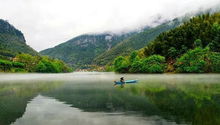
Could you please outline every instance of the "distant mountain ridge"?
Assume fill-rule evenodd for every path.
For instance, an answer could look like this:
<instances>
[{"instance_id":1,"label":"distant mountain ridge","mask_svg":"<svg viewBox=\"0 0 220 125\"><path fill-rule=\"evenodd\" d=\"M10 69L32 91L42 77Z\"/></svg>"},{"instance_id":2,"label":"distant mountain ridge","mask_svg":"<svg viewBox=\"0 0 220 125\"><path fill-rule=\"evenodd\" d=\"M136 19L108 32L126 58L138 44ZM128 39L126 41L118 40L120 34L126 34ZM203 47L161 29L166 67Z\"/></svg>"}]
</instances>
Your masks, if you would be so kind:
<instances>
[{"instance_id":1,"label":"distant mountain ridge","mask_svg":"<svg viewBox=\"0 0 220 125\"><path fill-rule=\"evenodd\" d=\"M81 35L56 46L52 48L47 49L40 52L43 55L47 55L56 58L61 59L67 63L72 65L73 67L80 68L85 68L84 65L93 65L104 66L107 64L112 62L116 57L121 55L124 56L129 55L132 51L141 49L141 48L145 47L148 43L152 41L160 34L175 28L196 15L207 13L213 13L220 10L219 6L215 5L217 6L207 10L203 10L193 13L186 14L185 16L171 20L169 20L155 27L147 27L139 31L132 32L130 33L126 33L121 35L108 33L92 34L87 34Z\"/></svg>"},{"instance_id":2,"label":"distant mountain ridge","mask_svg":"<svg viewBox=\"0 0 220 125\"><path fill-rule=\"evenodd\" d=\"M29 46L26 43L25 37L24 37L23 33L7 22L7 21L0 19L0 55L3 56L7 56L12 57L19 53L27 53L33 55L38 55L38 52L37 52Z\"/></svg>"},{"instance_id":3,"label":"distant mountain ridge","mask_svg":"<svg viewBox=\"0 0 220 125\"><path fill-rule=\"evenodd\" d=\"M161 33L170 29L174 28L179 25L180 25L181 21L177 19L175 19L171 21L167 21L167 22L160 25L152 28L148 27L146 27L141 30L134 32L127 33L119 35L115 34L106 33L94 34L86 34L78 36L67 41L52 48L47 49L40 52L40 54L45 55L51 56L51 57L60 59L71 65L76 68L84 68L86 64L87 65L105 65L110 62L112 62L114 58L120 55L125 55L135 50L137 50L147 45L148 42L153 40L155 38Z\"/></svg>"},{"instance_id":4,"label":"distant mountain ridge","mask_svg":"<svg viewBox=\"0 0 220 125\"><path fill-rule=\"evenodd\" d=\"M153 27L146 29L139 33L134 35L129 38L122 41L110 50L100 55L93 60L93 64L97 65L101 65L103 66L109 63L113 63L111 62L118 56L125 56L129 55L132 51L141 49L142 48L146 46L147 46L147 44L155 39L158 35L162 33L173 29L177 27L187 21L191 19L192 17L200 15L209 13L212 14L218 12L220 12L220 8L219 5L216 5L211 8L206 10L199 10L198 12L190 13L186 14L185 16L176 18L172 20L169 20L155 27Z\"/></svg>"},{"instance_id":5,"label":"distant mountain ridge","mask_svg":"<svg viewBox=\"0 0 220 125\"><path fill-rule=\"evenodd\" d=\"M100 33L102 34L87 34L81 35L71 39L64 43L58 45L53 48L51 48L44 50L40 52L43 55L47 55L56 58L64 60L67 63L73 66L74 67L81 67L85 65L90 65L93 59L97 56L108 50L109 50L113 47L119 42L129 37L136 33L130 33L118 35L116 34L104 33Z\"/></svg>"},{"instance_id":6,"label":"distant mountain ridge","mask_svg":"<svg viewBox=\"0 0 220 125\"><path fill-rule=\"evenodd\" d=\"M179 19L175 19L171 21L169 21L167 22L162 24L155 27L146 29L141 32L134 35L129 38L124 40L119 43L114 47L111 50L107 51L104 53L95 58L93 63L99 65L105 65L108 63L112 62L114 58L120 55L126 56L127 55L131 52L135 50L137 50L145 46L151 41L155 38L161 33L168 30L172 29L180 25L182 21L179 20Z\"/></svg>"}]
</instances>

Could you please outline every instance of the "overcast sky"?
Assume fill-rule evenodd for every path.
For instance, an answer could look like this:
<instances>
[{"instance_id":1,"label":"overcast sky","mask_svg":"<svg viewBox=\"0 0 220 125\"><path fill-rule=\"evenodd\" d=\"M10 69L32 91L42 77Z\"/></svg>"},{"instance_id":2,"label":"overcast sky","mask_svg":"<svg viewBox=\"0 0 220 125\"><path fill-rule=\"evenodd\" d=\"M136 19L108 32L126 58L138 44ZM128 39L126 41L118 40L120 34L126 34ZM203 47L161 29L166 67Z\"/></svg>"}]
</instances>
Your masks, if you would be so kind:
<instances>
[{"instance_id":1,"label":"overcast sky","mask_svg":"<svg viewBox=\"0 0 220 125\"><path fill-rule=\"evenodd\" d=\"M28 45L29 45L38 51L51 47L66 41L78 35L86 33L94 33L106 31L118 32L131 30L136 29L148 25L156 25L154 22L159 16L162 21L166 19L172 19L186 14L187 13L194 12L198 10L202 10L213 7L218 4L220 5L220 0L0 0L0 18L6 20L24 33Z\"/></svg>"}]
</instances>

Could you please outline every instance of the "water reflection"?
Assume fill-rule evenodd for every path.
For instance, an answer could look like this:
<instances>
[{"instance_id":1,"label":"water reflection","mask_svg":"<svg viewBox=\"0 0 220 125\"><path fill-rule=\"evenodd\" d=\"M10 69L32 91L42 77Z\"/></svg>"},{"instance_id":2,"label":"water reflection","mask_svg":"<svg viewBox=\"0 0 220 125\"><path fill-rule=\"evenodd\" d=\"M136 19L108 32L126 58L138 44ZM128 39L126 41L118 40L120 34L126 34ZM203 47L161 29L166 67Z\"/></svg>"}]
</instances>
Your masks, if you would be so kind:
<instances>
[{"instance_id":1,"label":"water reflection","mask_svg":"<svg viewBox=\"0 0 220 125\"><path fill-rule=\"evenodd\" d=\"M33 98L41 92L47 91L54 88L58 87L60 84L61 83L53 82L42 82L40 83L36 82L32 82L27 84L22 82L14 83L6 82L8 83L1 83L0 86L0 125L8 125L13 122L18 118L21 117L24 113L26 109L27 103Z\"/></svg>"},{"instance_id":2,"label":"water reflection","mask_svg":"<svg viewBox=\"0 0 220 125\"><path fill-rule=\"evenodd\" d=\"M126 85L125 88L113 87L113 80L117 80L121 75L110 73L70 73L68 74L1 74L0 89L0 125L19 124L19 125L40 124L61 124L65 125L74 124L81 124L85 125L90 124L102 124L106 125L111 124L121 125L126 124L147 124L151 125L176 124L209 125L220 125L220 75L216 74L207 74L197 75L193 74L189 75L136 75L128 74L123 76L127 79L137 79L140 81L138 84Z\"/></svg>"},{"instance_id":3,"label":"water reflection","mask_svg":"<svg viewBox=\"0 0 220 125\"><path fill-rule=\"evenodd\" d=\"M91 113L87 112L83 112L80 110L76 108L70 107L70 105L64 103L52 98L39 95L33 99L27 106L25 114L19 119L14 123L11 125L62 125L60 124L67 125L73 124L76 125L113 125L111 124L118 125L136 125L134 124L141 125L156 125L160 124L167 125L175 125L175 123L173 122L168 122L164 120L159 117L145 117L145 118L133 115L132 116L126 115L123 113L115 113L115 114L100 112Z\"/></svg>"}]
</instances>

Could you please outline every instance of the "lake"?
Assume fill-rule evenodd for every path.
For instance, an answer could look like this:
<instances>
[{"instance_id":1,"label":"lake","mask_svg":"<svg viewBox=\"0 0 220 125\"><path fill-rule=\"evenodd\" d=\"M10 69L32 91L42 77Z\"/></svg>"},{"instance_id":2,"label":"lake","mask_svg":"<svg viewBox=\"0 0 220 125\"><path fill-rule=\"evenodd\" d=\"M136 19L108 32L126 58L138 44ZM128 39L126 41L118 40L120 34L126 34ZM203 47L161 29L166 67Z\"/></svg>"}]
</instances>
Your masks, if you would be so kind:
<instances>
[{"instance_id":1,"label":"lake","mask_svg":"<svg viewBox=\"0 0 220 125\"><path fill-rule=\"evenodd\" d=\"M73 72L75 73L57 74L36 74L32 73L26 74L20 74L0 73L0 125L220 125L220 74L120 74L100 72ZM113 87L113 81L118 80L122 75L127 80L138 79L139 82L135 84L126 84L123 88L120 86Z\"/></svg>"}]
</instances>

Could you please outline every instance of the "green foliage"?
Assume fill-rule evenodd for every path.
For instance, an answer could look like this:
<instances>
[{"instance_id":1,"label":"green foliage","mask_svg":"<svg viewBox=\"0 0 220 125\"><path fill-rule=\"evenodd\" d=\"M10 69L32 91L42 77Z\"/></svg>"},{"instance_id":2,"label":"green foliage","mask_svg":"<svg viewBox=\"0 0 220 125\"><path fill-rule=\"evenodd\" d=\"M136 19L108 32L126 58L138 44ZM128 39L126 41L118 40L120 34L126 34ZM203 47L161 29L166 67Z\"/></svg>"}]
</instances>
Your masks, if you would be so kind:
<instances>
[{"instance_id":1,"label":"green foliage","mask_svg":"<svg viewBox=\"0 0 220 125\"><path fill-rule=\"evenodd\" d=\"M142 68L143 72L150 73L162 73L164 72L166 67L165 62L165 57L163 57L159 55L153 55L143 60L143 66Z\"/></svg>"},{"instance_id":2,"label":"green foliage","mask_svg":"<svg viewBox=\"0 0 220 125\"><path fill-rule=\"evenodd\" d=\"M16 61L26 64L25 65L25 69L26 69L30 72L34 72L34 68L32 68L36 66L35 65L40 61L40 57L36 56L32 56L28 54L19 54L15 57Z\"/></svg>"},{"instance_id":3,"label":"green foliage","mask_svg":"<svg viewBox=\"0 0 220 125\"><path fill-rule=\"evenodd\" d=\"M211 53L209 56L210 60L210 65L209 63L210 67L210 70L211 72L220 73L220 53L212 52Z\"/></svg>"},{"instance_id":4,"label":"green foliage","mask_svg":"<svg viewBox=\"0 0 220 125\"><path fill-rule=\"evenodd\" d=\"M133 51L129 57L129 61L131 64L135 62L136 61L140 60L139 55L138 57L138 53L139 52L135 51L134 52Z\"/></svg>"},{"instance_id":5,"label":"green foliage","mask_svg":"<svg viewBox=\"0 0 220 125\"><path fill-rule=\"evenodd\" d=\"M216 22L213 26L213 30L214 38L210 44L209 42L209 45L210 49L216 52L220 52L220 25L217 23Z\"/></svg>"},{"instance_id":6,"label":"green foliage","mask_svg":"<svg viewBox=\"0 0 220 125\"><path fill-rule=\"evenodd\" d=\"M22 68L12 68L12 71L10 72L23 72L23 73L28 71Z\"/></svg>"},{"instance_id":7,"label":"green foliage","mask_svg":"<svg viewBox=\"0 0 220 125\"><path fill-rule=\"evenodd\" d=\"M198 39L194 41L194 47L202 47L202 41L199 39Z\"/></svg>"},{"instance_id":8,"label":"green foliage","mask_svg":"<svg viewBox=\"0 0 220 125\"><path fill-rule=\"evenodd\" d=\"M116 72L118 72L123 73L128 72L129 68L129 61L125 58L121 56L120 56L116 58L114 62L114 68Z\"/></svg>"},{"instance_id":9,"label":"green foliage","mask_svg":"<svg viewBox=\"0 0 220 125\"><path fill-rule=\"evenodd\" d=\"M19 62L13 62L12 65L13 67L20 68L24 68L25 65L23 63Z\"/></svg>"},{"instance_id":10,"label":"green foliage","mask_svg":"<svg viewBox=\"0 0 220 125\"><path fill-rule=\"evenodd\" d=\"M130 67L129 72L134 73L142 73L143 71L142 69L143 65L143 64L142 60L137 60L139 61L134 61L131 65L131 69Z\"/></svg>"},{"instance_id":11,"label":"green foliage","mask_svg":"<svg viewBox=\"0 0 220 125\"><path fill-rule=\"evenodd\" d=\"M6 72L10 72L13 71L11 72L21 71L21 69L24 69L24 64L19 62L14 62L7 60L0 59L0 72L2 69L2 71Z\"/></svg>"},{"instance_id":12,"label":"green foliage","mask_svg":"<svg viewBox=\"0 0 220 125\"><path fill-rule=\"evenodd\" d=\"M5 60L1 60L0 58L0 69L1 69L5 72L10 70L12 67L12 62Z\"/></svg>"},{"instance_id":13,"label":"green foliage","mask_svg":"<svg viewBox=\"0 0 220 125\"><path fill-rule=\"evenodd\" d=\"M186 73L196 73L213 72L220 72L220 53L215 52L211 52L208 48L203 49L199 47L192 50L190 50L179 58L178 58L176 63L175 64L176 70L177 72Z\"/></svg>"},{"instance_id":14,"label":"green foliage","mask_svg":"<svg viewBox=\"0 0 220 125\"><path fill-rule=\"evenodd\" d=\"M142 59L141 59L137 56L136 52L135 52L130 55L129 59L127 59L121 56L117 57L115 61L114 62L114 68L116 72L121 72L140 73L163 73L166 67L165 62L165 58L161 56L157 55L153 55L149 57Z\"/></svg>"},{"instance_id":15,"label":"green foliage","mask_svg":"<svg viewBox=\"0 0 220 125\"><path fill-rule=\"evenodd\" d=\"M110 72L114 71L114 67L110 65L106 65L108 66L105 66L105 70L106 72Z\"/></svg>"},{"instance_id":16,"label":"green foliage","mask_svg":"<svg viewBox=\"0 0 220 125\"><path fill-rule=\"evenodd\" d=\"M35 71L38 72L47 72L47 68L45 64L41 61L35 66Z\"/></svg>"},{"instance_id":17,"label":"green foliage","mask_svg":"<svg viewBox=\"0 0 220 125\"><path fill-rule=\"evenodd\" d=\"M178 54L178 50L177 50L173 47L171 47L168 51L168 52L169 57L173 58L171 57L176 57L179 53Z\"/></svg>"},{"instance_id":18,"label":"green foliage","mask_svg":"<svg viewBox=\"0 0 220 125\"><path fill-rule=\"evenodd\" d=\"M36 72L53 73L57 73L58 71L58 67L55 67L58 65L54 65L56 64L48 59L49 58L43 57L39 63L37 65L35 71L36 69Z\"/></svg>"},{"instance_id":19,"label":"green foliage","mask_svg":"<svg viewBox=\"0 0 220 125\"><path fill-rule=\"evenodd\" d=\"M187 50L192 49L196 47L204 47L208 45L209 45L212 50L212 51L219 52L220 50L220 39L219 41L220 35L220 30L219 26L220 20L220 13L216 13L212 15L207 14L195 17L186 22L182 25L178 27L167 32L162 33L150 44L145 47L144 52L145 56L153 55L154 54L158 54L166 57L166 59L172 58L173 59L177 58L186 52Z\"/></svg>"},{"instance_id":20,"label":"green foliage","mask_svg":"<svg viewBox=\"0 0 220 125\"><path fill-rule=\"evenodd\" d=\"M220 13L216 13L212 15L207 14L199 16L193 18L176 28L166 32L161 33L155 40L148 44L145 48L141 49L138 53L134 52L130 55L129 59L130 63L130 67L129 72L138 73L161 73L165 71L169 71L173 72L174 71L182 73L195 73L216 72L220 72L219 68L220 66L220 35ZM135 62L135 56L140 58ZM141 55L141 59L139 56L136 55ZM201 47L207 47L204 49Z\"/></svg>"},{"instance_id":21,"label":"green foliage","mask_svg":"<svg viewBox=\"0 0 220 125\"><path fill-rule=\"evenodd\" d=\"M43 56L39 62L37 64L34 69L36 73L37 72L48 73L53 73L66 72L70 72L71 70L65 63L59 60L55 59L51 59L45 56Z\"/></svg>"},{"instance_id":22,"label":"green foliage","mask_svg":"<svg viewBox=\"0 0 220 125\"><path fill-rule=\"evenodd\" d=\"M70 72L73 70L67 66L64 62L56 59L53 59L46 57L32 56L28 54L19 54L12 60L16 60L17 61L13 61L0 59L0 70L4 71L5 72L33 72L50 73L68 72Z\"/></svg>"}]
</instances>

